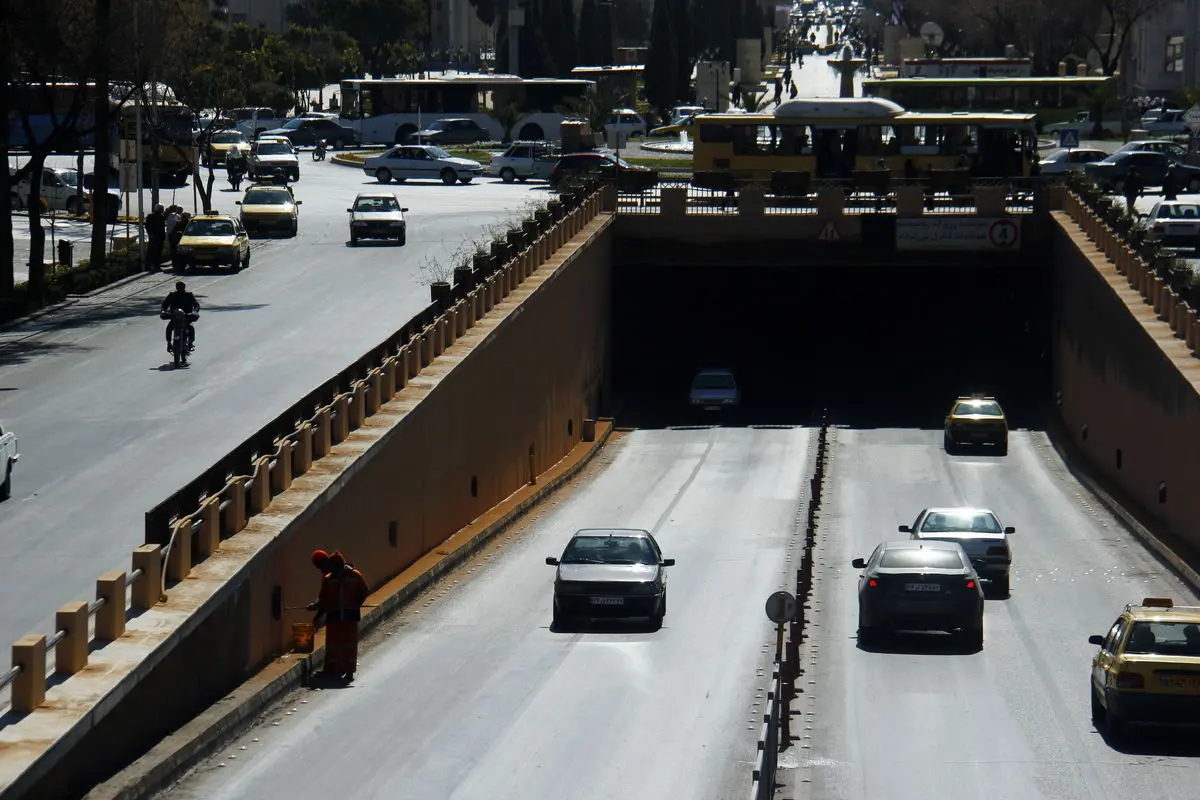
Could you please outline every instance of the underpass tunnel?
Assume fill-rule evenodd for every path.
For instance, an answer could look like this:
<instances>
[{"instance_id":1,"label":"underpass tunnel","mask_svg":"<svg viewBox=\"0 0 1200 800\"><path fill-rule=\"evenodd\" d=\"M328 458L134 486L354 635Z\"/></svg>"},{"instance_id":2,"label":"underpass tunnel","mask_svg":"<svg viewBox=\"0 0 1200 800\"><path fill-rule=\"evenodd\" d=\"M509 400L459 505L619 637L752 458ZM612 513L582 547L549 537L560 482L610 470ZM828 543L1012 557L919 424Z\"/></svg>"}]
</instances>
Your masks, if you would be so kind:
<instances>
[{"instance_id":1,"label":"underpass tunnel","mask_svg":"<svg viewBox=\"0 0 1200 800\"><path fill-rule=\"evenodd\" d=\"M917 262L887 264L878 256L860 263L755 266L753 246L741 264L688 266L685 253L673 265L619 261L613 265L613 376L611 412L619 424L640 427L698 424L815 424L828 407L832 422L859 427L939 428L953 398L979 391L998 397L1008 414L1011 427L1042 427L1040 410L1051 395L1052 261L1012 255L936 254ZM732 368L742 392L742 406L734 413L692 412L686 405L691 378L701 368Z\"/></svg>"}]
</instances>

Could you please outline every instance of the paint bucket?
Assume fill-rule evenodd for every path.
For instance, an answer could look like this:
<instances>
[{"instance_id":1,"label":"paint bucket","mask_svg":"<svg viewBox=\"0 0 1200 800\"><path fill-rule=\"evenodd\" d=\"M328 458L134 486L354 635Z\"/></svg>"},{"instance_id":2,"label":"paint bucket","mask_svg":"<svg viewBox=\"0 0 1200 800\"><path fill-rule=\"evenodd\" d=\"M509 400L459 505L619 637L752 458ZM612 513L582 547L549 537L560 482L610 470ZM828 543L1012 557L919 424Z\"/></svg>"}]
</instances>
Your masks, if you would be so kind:
<instances>
[{"instance_id":1,"label":"paint bucket","mask_svg":"<svg viewBox=\"0 0 1200 800\"><path fill-rule=\"evenodd\" d=\"M299 653L312 653L314 649L314 627L312 622L297 622L292 624L293 636L293 651Z\"/></svg>"}]
</instances>

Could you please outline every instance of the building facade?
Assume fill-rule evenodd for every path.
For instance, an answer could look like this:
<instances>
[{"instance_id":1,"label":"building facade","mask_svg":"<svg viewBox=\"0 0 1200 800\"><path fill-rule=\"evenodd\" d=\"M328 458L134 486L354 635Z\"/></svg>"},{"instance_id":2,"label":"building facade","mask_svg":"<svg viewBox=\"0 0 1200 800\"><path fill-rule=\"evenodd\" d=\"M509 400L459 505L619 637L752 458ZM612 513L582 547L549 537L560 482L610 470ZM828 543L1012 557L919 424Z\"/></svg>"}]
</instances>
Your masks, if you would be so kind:
<instances>
[{"instance_id":1,"label":"building facade","mask_svg":"<svg viewBox=\"0 0 1200 800\"><path fill-rule=\"evenodd\" d=\"M1140 20L1131 31L1125 69L1127 90L1137 96L1168 97L1177 90L1200 85L1200 0L1170 0L1161 10Z\"/></svg>"},{"instance_id":2,"label":"building facade","mask_svg":"<svg viewBox=\"0 0 1200 800\"><path fill-rule=\"evenodd\" d=\"M482 52L492 50L493 39L492 28L480 21L473 7L468 0L427 0L430 5L430 46L433 51L448 52L462 52L470 56L477 56Z\"/></svg>"},{"instance_id":3,"label":"building facade","mask_svg":"<svg viewBox=\"0 0 1200 800\"><path fill-rule=\"evenodd\" d=\"M222 6L231 24L245 24L253 28L263 28L275 33L282 33L287 27L287 10L288 6L302 4L303 0L226 0ZM218 7L218 3L213 3L214 10Z\"/></svg>"}]
</instances>

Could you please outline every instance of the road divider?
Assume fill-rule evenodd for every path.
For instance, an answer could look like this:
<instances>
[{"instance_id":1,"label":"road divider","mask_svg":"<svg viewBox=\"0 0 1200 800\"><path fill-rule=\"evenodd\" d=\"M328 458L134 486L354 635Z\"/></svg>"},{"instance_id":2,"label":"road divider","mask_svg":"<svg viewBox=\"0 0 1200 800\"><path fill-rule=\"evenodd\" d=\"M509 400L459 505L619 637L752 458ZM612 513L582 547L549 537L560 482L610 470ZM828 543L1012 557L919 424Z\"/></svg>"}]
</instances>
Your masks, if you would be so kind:
<instances>
[{"instance_id":1,"label":"road divider","mask_svg":"<svg viewBox=\"0 0 1200 800\"><path fill-rule=\"evenodd\" d=\"M471 521L492 518L489 509L528 485L586 438L595 438L596 423L586 406L596 403L606 363L604 331L591 329L605 312L594 299L607 285L607 251L588 249L609 227L615 196L594 186L561 197L476 256L474 268L455 270L455 282L432 286L435 302L400 330L248 440L221 462L147 514L147 543L133 552L130 571L101 575L95 601L62 606L52 635L34 634L15 642L9 676L16 719L0 729L0 796L66 796L78 794L115 769L131 761L291 646L289 610L309 599L316 580L306 555L317 546L338 547L365 567L375 589L435 551L441 557L447 540ZM46 656L53 648L57 681L46 681ZM502 425L488 414L507 407ZM89 639L89 615L96 616L96 635Z\"/></svg>"}]
</instances>

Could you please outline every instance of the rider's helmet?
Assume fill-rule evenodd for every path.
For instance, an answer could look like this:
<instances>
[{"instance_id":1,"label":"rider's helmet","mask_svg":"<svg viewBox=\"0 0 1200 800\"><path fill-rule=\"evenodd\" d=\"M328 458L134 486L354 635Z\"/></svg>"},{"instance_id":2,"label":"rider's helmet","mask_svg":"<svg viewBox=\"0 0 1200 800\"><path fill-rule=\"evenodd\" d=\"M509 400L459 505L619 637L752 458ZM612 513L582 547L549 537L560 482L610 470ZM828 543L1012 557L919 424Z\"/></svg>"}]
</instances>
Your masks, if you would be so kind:
<instances>
[{"instance_id":1,"label":"rider's helmet","mask_svg":"<svg viewBox=\"0 0 1200 800\"><path fill-rule=\"evenodd\" d=\"M181 292L185 291L185 283L182 281L177 281L175 285L175 290Z\"/></svg>"}]
</instances>

